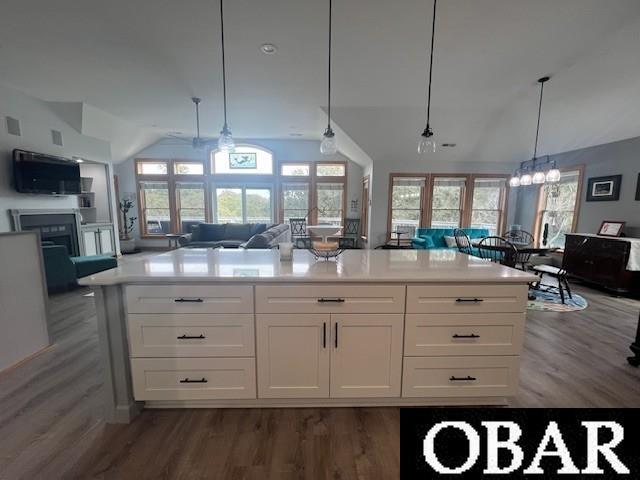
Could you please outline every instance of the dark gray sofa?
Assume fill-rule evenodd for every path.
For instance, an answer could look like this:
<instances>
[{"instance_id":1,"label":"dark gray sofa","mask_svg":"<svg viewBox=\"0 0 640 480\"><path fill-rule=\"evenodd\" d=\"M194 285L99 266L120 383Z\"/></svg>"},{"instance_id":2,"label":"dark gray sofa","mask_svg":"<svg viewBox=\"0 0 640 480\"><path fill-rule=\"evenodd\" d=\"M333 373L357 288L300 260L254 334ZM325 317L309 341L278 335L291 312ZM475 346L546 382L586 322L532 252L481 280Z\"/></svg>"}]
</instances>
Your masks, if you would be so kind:
<instances>
[{"instance_id":1,"label":"dark gray sofa","mask_svg":"<svg viewBox=\"0 0 640 480\"><path fill-rule=\"evenodd\" d=\"M190 248L216 248L220 247L231 248L274 248L278 243L289 241L289 225L277 225L268 226L264 224L216 224L200 223L192 227L192 233L183 235L179 239L180 246Z\"/></svg>"}]
</instances>

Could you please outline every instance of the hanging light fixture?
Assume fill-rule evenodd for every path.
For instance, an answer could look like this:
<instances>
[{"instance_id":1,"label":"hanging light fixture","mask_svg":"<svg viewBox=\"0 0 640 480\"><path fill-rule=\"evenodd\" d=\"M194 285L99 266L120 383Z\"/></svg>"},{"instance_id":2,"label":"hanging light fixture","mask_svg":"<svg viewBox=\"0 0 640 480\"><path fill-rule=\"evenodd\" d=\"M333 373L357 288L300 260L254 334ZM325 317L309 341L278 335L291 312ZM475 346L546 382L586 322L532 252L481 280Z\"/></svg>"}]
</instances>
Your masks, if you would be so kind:
<instances>
[{"instance_id":1,"label":"hanging light fixture","mask_svg":"<svg viewBox=\"0 0 640 480\"><path fill-rule=\"evenodd\" d=\"M560 181L561 179L561 173L559 169L556 167L555 159L552 163L552 168L547 172L546 177L546 181L549 183L556 183Z\"/></svg>"},{"instance_id":2,"label":"hanging light fixture","mask_svg":"<svg viewBox=\"0 0 640 480\"><path fill-rule=\"evenodd\" d=\"M536 184L542 184L546 181L545 173L541 171L536 169L537 148L539 135L542 103L543 95L544 83L548 81L550 77L546 76L539 79L540 87L539 107L538 112L536 132L534 147L534 151L532 161L532 170L533 174L531 178L531 183ZM521 184L523 184L522 179L521 180Z\"/></svg>"},{"instance_id":3,"label":"hanging light fixture","mask_svg":"<svg viewBox=\"0 0 640 480\"><path fill-rule=\"evenodd\" d=\"M532 176L527 172L520 177L520 186L528 186L532 184Z\"/></svg>"},{"instance_id":4,"label":"hanging light fixture","mask_svg":"<svg viewBox=\"0 0 640 480\"><path fill-rule=\"evenodd\" d=\"M437 0L434 0L433 5L432 31L430 52L428 84L426 122L426 126L421 135L418 145L418 153L423 154L430 152L434 153L436 150L436 142L433 136L433 132L430 126L430 117L431 95L433 61L435 30L436 16Z\"/></svg>"},{"instance_id":5,"label":"hanging light fixture","mask_svg":"<svg viewBox=\"0 0 640 480\"><path fill-rule=\"evenodd\" d=\"M228 126L227 119L227 108L226 85L226 73L225 54L224 31L224 23L223 0L220 0L221 35L222 64L223 86L223 99L224 123L218 139L218 149L223 152L232 152L235 148L235 143L231 131Z\"/></svg>"},{"instance_id":6,"label":"hanging light fixture","mask_svg":"<svg viewBox=\"0 0 640 480\"><path fill-rule=\"evenodd\" d=\"M322 141L320 145L320 152L324 155L334 155L337 151L337 147L334 133L331 127L331 75L332 53L332 0L329 0L329 37L328 60L328 88L327 103L328 107L327 114L328 119L327 127L323 135Z\"/></svg>"},{"instance_id":7,"label":"hanging light fixture","mask_svg":"<svg viewBox=\"0 0 640 480\"><path fill-rule=\"evenodd\" d=\"M515 171L513 176L509 179L509 186L512 187L519 187L521 184L520 171L519 169Z\"/></svg>"}]
</instances>

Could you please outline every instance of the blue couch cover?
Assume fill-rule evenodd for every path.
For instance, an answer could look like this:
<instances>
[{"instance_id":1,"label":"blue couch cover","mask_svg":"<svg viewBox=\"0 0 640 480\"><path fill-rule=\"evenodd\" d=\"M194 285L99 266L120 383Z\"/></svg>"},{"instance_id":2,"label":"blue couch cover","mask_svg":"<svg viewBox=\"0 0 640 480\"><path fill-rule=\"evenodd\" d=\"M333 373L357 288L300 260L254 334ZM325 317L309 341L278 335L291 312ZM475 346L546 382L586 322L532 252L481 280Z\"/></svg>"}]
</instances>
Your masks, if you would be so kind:
<instances>
[{"instance_id":1,"label":"blue couch cover","mask_svg":"<svg viewBox=\"0 0 640 480\"><path fill-rule=\"evenodd\" d=\"M414 237L412 238L411 242L413 249L448 249L444 237L449 236L453 237L454 235L455 228L418 228ZM478 228L466 228L460 228L468 235L470 239L477 239L489 236L489 232L488 229Z\"/></svg>"}]
</instances>

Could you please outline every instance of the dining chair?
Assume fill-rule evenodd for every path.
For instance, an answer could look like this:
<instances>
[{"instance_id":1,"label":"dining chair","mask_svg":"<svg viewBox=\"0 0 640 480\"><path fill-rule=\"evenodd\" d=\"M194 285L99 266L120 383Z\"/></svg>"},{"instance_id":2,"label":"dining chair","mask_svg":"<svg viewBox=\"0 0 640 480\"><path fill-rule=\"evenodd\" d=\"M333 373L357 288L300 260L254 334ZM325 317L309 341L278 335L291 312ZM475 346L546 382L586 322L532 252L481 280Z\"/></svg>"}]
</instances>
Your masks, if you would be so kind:
<instances>
[{"instance_id":1,"label":"dining chair","mask_svg":"<svg viewBox=\"0 0 640 480\"><path fill-rule=\"evenodd\" d=\"M568 280L568 272L563 268L544 264L532 266L532 269L539 275L540 279L536 287L544 286L548 290L552 290L557 289L561 299L561 303L565 305L565 289L570 299L572 299L572 295ZM543 284L542 282L544 275L548 275L556 279L558 286Z\"/></svg>"},{"instance_id":2,"label":"dining chair","mask_svg":"<svg viewBox=\"0 0 640 480\"><path fill-rule=\"evenodd\" d=\"M453 233L456 243L457 248L460 253L464 253L468 255L473 255L472 245L469 236L463 230L459 229L455 229Z\"/></svg>"},{"instance_id":3,"label":"dining chair","mask_svg":"<svg viewBox=\"0 0 640 480\"><path fill-rule=\"evenodd\" d=\"M504 238L514 244L518 246L529 246L533 244L535 240L533 235L527 231L521 230L509 230L503 234L502 238Z\"/></svg>"},{"instance_id":4,"label":"dining chair","mask_svg":"<svg viewBox=\"0 0 640 480\"><path fill-rule=\"evenodd\" d=\"M290 218L289 221L290 222L291 238L296 248L306 248L304 240L308 238L307 232L306 228L307 224L306 218Z\"/></svg>"},{"instance_id":5,"label":"dining chair","mask_svg":"<svg viewBox=\"0 0 640 480\"><path fill-rule=\"evenodd\" d=\"M482 239L478 244L477 249L480 257L491 261L495 263L499 263L506 266L515 267L518 254L517 248L510 242L502 237L490 236Z\"/></svg>"}]
</instances>

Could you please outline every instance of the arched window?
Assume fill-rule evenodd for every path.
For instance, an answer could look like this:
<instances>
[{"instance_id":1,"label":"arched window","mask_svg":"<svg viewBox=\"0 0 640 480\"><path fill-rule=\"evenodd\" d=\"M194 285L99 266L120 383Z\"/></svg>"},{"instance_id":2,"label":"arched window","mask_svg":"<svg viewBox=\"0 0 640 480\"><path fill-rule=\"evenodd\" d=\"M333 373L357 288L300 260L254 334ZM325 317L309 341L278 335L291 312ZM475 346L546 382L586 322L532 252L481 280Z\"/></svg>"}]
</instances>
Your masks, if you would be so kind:
<instances>
[{"instance_id":1,"label":"arched window","mask_svg":"<svg viewBox=\"0 0 640 480\"><path fill-rule=\"evenodd\" d=\"M271 152L262 148L250 145L237 145L234 152L213 151L211 161L211 171L213 175L241 175L245 174L256 175L272 175L274 171L273 164L273 156Z\"/></svg>"}]
</instances>

